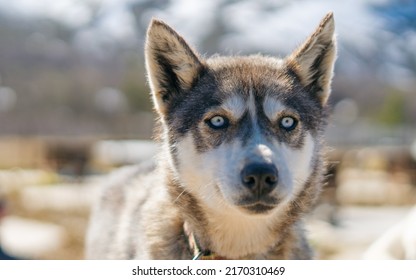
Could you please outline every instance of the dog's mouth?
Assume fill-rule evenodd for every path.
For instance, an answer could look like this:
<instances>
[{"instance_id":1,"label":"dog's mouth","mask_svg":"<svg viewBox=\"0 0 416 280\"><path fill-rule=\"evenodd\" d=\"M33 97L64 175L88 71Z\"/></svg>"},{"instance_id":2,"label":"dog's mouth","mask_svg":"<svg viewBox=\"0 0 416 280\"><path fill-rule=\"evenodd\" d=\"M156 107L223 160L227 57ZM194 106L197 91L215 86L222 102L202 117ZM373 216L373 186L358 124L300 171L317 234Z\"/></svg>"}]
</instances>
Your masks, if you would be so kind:
<instances>
[{"instance_id":1,"label":"dog's mouth","mask_svg":"<svg viewBox=\"0 0 416 280\"><path fill-rule=\"evenodd\" d=\"M261 203L257 203L255 204L243 206L242 207L244 210L250 212L248 213L257 214L265 214L269 212L275 208L275 205L269 205Z\"/></svg>"},{"instance_id":2,"label":"dog's mouth","mask_svg":"<svg viewBox=\"0 0 416 280\"><path fill-rule=\"evenodd\" d=\"M264 197L266 198L259 199L247 198L240 200L240 201L237 205L246 212L250 213L251 214L266 214L276 208L280 201L276 198L270 197Z\"/></svg>"}]
</instances>

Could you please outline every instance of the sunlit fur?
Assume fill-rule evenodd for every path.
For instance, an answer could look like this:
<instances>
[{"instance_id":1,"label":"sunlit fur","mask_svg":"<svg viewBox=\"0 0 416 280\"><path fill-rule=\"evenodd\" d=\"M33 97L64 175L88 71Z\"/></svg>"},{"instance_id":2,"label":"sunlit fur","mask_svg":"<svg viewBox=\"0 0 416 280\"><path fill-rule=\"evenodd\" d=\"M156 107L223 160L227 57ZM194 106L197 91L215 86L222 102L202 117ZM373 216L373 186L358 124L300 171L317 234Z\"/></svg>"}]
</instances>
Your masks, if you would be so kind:
<instances>
[{"instance_id":1,"label":"sunlit fur","mask_svg":"<svg viewBox=\"0 0 416 280\"><path fill-rule=\"evenodd\" d=\"M153 20L147 34L145 55L148 77L160 129L157 135L161 148L155 161L145 166L127 167L110 176L94 209L87 239L87 257L97 259L129 259L191 259L193 255L185 224L202 248L224 259L309 259L314 257L304 232L303 217L312 209L320 192L325 165L322 139L327 120L329 95L336 50L333 15L328 13L315 31L295 52L283 59L261 55L202 58L177 32L161 21ZM260 164L274 167L276 180L270 192L260 195L243 183L242 171L251 164ZM215 127L209 122L215 116L222 117L225 126ZM281 126L281 119L288 117L294 120L294 126L289 128Z\"/></svg>"}]
</instances>

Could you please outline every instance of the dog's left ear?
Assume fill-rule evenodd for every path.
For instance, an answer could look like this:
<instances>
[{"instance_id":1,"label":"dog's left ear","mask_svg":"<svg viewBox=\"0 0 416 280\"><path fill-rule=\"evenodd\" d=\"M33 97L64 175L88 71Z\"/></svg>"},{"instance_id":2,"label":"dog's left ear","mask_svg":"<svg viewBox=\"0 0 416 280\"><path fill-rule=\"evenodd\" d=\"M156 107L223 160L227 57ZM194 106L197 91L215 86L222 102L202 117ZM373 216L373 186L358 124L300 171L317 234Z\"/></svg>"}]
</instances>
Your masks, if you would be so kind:
<instances>
[{"instance_id":1,"label":"dog's left ear","mask_svg":"<svg viewBox=\"0 0 416 280\"><path fill-rule=\"evenodd\" d=\"M331 80L333 75L333 71L336 55L336 43L334 33L334 23L333 14L329 13L324 17L315 31L299 48L286 59L287 67L295 73L299 78L303 86L312 94L319 99L321 105L325 105L330 94Z\"/></svg>"},{"instance_id":2,"label":"dog's left ear","mask_svg":"<svg viewBox=\"0 0 416 280\"><path fill-rule=\"evenodd\" d=\"M165 115L168 107L180 98L183 98L184 93L192 87L199 74L204 67L204 64L197 54L186 42L183 38L164 22L157 20L152 20L148 29L145 50L146 67L155 107L159 114Z\"/></svg>"}]
</instances>

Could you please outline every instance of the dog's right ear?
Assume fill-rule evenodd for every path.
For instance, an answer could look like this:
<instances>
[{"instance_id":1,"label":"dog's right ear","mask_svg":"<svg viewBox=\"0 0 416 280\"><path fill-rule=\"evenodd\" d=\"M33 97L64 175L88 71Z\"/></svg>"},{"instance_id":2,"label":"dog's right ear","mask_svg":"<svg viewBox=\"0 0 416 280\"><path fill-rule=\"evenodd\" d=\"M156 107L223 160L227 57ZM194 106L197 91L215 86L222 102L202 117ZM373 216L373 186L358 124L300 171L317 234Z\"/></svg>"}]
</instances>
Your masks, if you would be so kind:
<instances>
[{"instance_id":1,"label":"dog's right ear","mask_svg":"<svg viewBox=\"0 0 416 280\"><path fill-rule=\"evenodd\" d=\"M197 54L186 42L183 38L164 22L157 20L152 20L148 29L145 50L146 67L155 107L159 114L165 115L170 104L174 103L177 98L182 98L184 93L192 87L198 76L204 67L204 64Z\"/></svg>"},{"instance_id":2,"label":"dog's right ear","mask_svg":"<svg viewBox=\"0 0 416 280\"><path fill-rule=\"evenodd\" d=\"M309 90L312 95L317 98L322 105L325 105L330 94L331 81L333 74L333 70L336 57L336 41L334 35L334 21L333 14L329 13L323 18L315 31L296 51L287 58L287 64L289 68L297 74L304 87Z\"/></svg>"}]
</instances>

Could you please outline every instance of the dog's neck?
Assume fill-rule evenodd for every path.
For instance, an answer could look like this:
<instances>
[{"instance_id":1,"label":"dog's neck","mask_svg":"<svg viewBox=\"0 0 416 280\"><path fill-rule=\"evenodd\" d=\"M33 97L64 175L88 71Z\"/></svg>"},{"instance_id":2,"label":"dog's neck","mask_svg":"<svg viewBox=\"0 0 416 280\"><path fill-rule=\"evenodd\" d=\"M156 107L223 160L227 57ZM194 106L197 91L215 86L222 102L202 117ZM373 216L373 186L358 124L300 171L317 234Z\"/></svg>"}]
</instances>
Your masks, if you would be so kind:
<instances>
[{"instance_id":1,"label":"dog's neck","mask_svg":"<svg viewBox=\"0 0 416 280\"><path fill-rule=\"evenodd\" d=\"M228 259L255 258L260 258L270 250L273 245L277 243L279 239L274 228L276 221L280 213L275 213L267 216L247 215L236 209L207 209L206 214L207 222L208 226L205 233L209 240L209 250Z\"/></svg>"}]
</instances>

